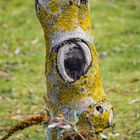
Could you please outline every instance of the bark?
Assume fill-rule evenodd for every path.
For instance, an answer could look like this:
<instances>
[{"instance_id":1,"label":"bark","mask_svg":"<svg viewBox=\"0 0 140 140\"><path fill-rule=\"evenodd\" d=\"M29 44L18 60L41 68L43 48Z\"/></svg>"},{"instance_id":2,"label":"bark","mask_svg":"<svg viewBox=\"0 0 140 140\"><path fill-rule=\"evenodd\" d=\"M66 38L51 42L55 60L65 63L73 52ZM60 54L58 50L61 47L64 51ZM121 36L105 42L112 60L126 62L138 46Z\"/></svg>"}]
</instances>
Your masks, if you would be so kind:
<instances>
[{"instance_id":1,"label":"bark","mask_svg":"<svg viewBox=\"0 0 140 140\"><path fill-rule=\"evenodd\" d=\"M36 0L35 5L36 12L43 29L46 43L46 67L45 67L47 87L47 97L49 102L48 106L52 119L49 123L47 127L47 140L68 140L73 139L78 140L89 139L87 140L94 139L95 134L99 133L106 128L112 125L112 116L113 118L112 106L108 98L105 94L102 85L96 51L95 47L94 42L91 35L91 26L89 4L87 0Z\"/></svg>"}]
</instances>

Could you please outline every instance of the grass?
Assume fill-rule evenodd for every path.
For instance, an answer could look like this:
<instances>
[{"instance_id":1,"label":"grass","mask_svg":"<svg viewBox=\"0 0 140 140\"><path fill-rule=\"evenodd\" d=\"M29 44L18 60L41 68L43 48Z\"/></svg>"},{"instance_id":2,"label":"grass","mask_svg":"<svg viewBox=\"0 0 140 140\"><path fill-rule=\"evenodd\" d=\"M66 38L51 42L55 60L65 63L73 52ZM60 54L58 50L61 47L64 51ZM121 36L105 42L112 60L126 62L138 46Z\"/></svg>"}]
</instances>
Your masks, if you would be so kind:
<instances>
[{"instance_id":1,"label":"grass","mask_svg":"<svg viewBox=\"0 0 140 140\"><path fill-rule=\"evenodd\" d=\"M104 0L100 1L96 0L91 0L91 9L92 17L91 15L94 30L95 42L99 57L102 77L106 93L110 98L115 110L114 118L115 126L115 134L108 139L112 140L140 140L140 101L136 103L136 99L140 99L140 40L139 38L140 34L140 3L136 0ZM14 1L2 0L0 2L0 136L4 135L9 127L14 125L19 121L30 117L37 114L41 110L43 109L45 104L42 97L46 95L46 91L44 71L45 45L41 26L35 14L33 1L24 1L18 0ZM40 126L35 126L13 136L11 139L28 140L32 140L45 139L45 130ZM135 102L130 104L131 100Z\"/></svg>"}]
</instances>

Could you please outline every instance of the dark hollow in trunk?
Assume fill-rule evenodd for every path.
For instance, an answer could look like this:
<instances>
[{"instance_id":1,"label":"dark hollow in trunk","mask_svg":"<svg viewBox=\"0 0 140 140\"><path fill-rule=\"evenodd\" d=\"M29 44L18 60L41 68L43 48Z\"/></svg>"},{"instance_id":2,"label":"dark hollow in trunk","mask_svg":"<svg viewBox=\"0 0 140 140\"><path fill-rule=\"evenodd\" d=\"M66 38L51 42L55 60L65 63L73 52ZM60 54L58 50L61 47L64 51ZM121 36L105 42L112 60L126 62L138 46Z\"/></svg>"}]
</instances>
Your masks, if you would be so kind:
<instances>
[{"instance_id":1,"label":"dark hollow in trunk","mask_svg":"<svg viewBox=\"0 0 140 140\"><path fill-rule=\"evenodd\" d=\"M67 73L72 79L77 80L81 77L81 74L82 76L84 71L85 65L85 59L83 51L77 44L73 44L73 45L71 44L67 50L66 50L64 59L64 63L65 69Z\"/></svg>"}]
</instances>

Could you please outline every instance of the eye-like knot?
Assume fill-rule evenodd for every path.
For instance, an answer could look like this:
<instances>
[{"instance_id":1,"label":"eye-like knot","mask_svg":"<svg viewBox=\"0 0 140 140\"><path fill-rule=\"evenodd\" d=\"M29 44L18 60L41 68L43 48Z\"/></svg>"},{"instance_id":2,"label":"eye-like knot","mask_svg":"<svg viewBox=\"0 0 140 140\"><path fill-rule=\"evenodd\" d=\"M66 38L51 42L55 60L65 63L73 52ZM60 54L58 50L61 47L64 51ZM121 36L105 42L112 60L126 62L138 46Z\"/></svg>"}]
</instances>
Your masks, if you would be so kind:
<instances>
[{"instance_id":1,"label":"eye-like knot","mask_svg":"<svg viewBox=\"0 0 140 140\"><path fill-rule=\"evenodd\" d=\"M92 61L92 58L90 50L87 44L81 41L77 42L74 42L68 43L62 46L58 49L57 60L57 68L60 75L64 81L68 83L72 83L80 79L80 77L86 73L91 65Z\"/></svg>"},{"instance_id":2,"label":"eye-like knot","mask_svg":"<svg viewBox=\"0 0 140 140\"><path fill-rule=\"evenodd\" d=\"M104 110L103 110L102 106L98 106L97 105L96 110L102 114Z\"/></svg>"}]
</instances>

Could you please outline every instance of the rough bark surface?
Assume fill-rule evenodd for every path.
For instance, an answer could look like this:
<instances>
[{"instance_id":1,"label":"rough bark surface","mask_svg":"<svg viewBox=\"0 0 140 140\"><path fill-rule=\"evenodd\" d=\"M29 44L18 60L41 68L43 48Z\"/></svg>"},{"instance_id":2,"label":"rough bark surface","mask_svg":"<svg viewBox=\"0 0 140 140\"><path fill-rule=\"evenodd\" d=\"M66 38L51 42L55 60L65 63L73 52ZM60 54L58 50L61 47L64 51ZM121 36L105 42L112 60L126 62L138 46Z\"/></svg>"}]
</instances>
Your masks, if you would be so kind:
<instances>
[{"instance_id":1,"label":"rough bark surface","mask_svg":"<svg viewBox=\"0 0 140 140\"><path fill-rule=\"evenodd\" d=\"M90 135L94 136L95 134L100 132L104 129L112 125L112 116L113 118L112 106L109 101L108 97L105 94L102 85L98 63L96 50L94 44L91 34L91 26L89 4L87 0L36 0L36 12L40 22L43 28L46 44L46 66L47 96L49 102L48 107L52 118L55 118L48 124L47 135L47 140L63 140L65 135L67 140L71 138L65 134L71 134L72 139L87 139Z\"/></svg>"}]
</instances>

